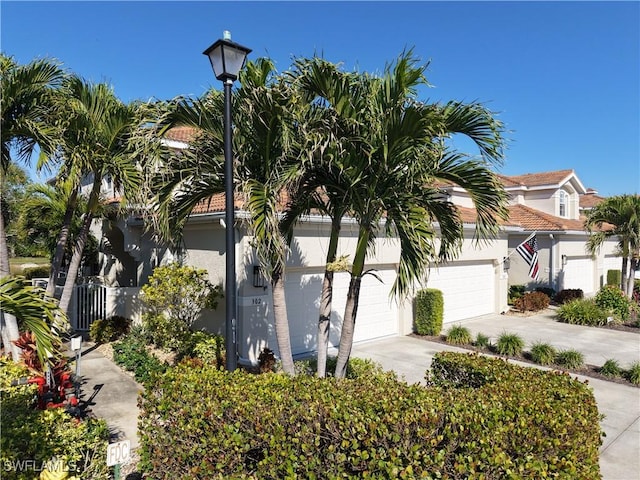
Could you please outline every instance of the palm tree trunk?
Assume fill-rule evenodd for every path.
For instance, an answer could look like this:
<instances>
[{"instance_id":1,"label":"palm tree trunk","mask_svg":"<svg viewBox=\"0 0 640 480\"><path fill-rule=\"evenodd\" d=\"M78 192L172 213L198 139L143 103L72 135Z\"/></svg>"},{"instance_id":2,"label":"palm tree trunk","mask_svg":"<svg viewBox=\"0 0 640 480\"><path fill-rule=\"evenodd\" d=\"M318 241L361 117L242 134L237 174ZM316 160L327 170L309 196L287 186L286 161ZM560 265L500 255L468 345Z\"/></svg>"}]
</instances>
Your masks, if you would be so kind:
<instances>
[{"instance_id":1,"label":"palm tree trunk","mask_svg":"<svg viewBox=\"0 0 640 480\"><path fill-rule=\"evenodd\" d=\"M75 190L70 197L65 213L62 228L59 234L54 255L52 262L50 275L46 291L46 295L53 298L55 296L56 284L62 264L66 247L68 240L72 221L77 202L77 190Z\"/></svg>"},{"instance_id":2,"label":"palm tree trunk","mask_svg":"<svg viewBox=\"0 0 640 480\"><path fill-rule=\"evenodd\" d=\"M74 288L81 263L84 249L89 232L91 223L93 219L93 215L91 212L87 212L83 220L83 224L73 251L72 257L65 282L59 305L60 309L68 315L69 315L69 307Z\"/></svg>"},{"instance_id":3,"label":"palm tree trunk","mask_svg":"<svg viewBox=\"0 0 640 480\"><path fill-rule=\"evenodd\" d=\"M628 258L625 254L622 259L621 283L620 287L624 293L628 295L628 277L631 275L628 275L629 266L629 262Z\"/></svg>"},{"instance_id":4,"label":"palm tree trunk","mask_svg":"<svg viewBox=\"0 0 640 480\"><path fill-rule=\"evenodd\" d=\"M323 379L326 375L326 365L330 328L330 321L332 306L333 283L334 271L327 268L324 274L319 313L317 340L317 376ZM333 218L329 245L326 258L327 265L331 263L335 262L340 229L340 224L341 218Z\"/></svg>"},{"instance_id":5,"label":"palm tree trunk","mask_svg":"<svg viewBox=\"0 0 640 480\"><path fill-rule=\"evenodd\" d=\"M273 298L274 316L276 337L278 348L283 370L286 374L295 375L295 370L292 353L289 330L288 318L286 309L285 292L283 276L281 271L278 268L272 275L272 284Z\"/></svg>"},{"instance_id":6,"label":"palm tree trunk","mask_svg":"<svg viewBox=\"0 0 640 480\"><path fill-rule=\"evenodd\" d=\"M626 293L628 298L632 299L633 297L635 281L635 271L637 268L638 262L639 260L632 257L629 262L629 273L627 281L626 289Z\"/></svg>"},{"instance_id":7,"label":"palm tree trunk","mask_svg":"<svg viewBox=\"0 0 640 480\"><path fill-rule=\"evenodd\" d=\"M17 322L17 318L13 315L0 311L0 332L4 346L6 352L10 352L13 360L17 363L20 359L20 348L13 344L13 340L19 339L19 330ZM8 246L4 222L4 217L0 213L0 277L10 276L10 270Z\"/></svg>"},{"instance_id":8,"label":"palm tree trunk","mask_svg":"<svg viewBox=\"0 0 640 480\"><path fill-rule=\"evenodd\" d=\"M69 307L74 288L82 259L82 257L96 208L98 204L101 185L101 175L96 175L94 179L92 188L82 226L76 243L74 247L73 253L62 294L60 299L59 306L62 311L69 315Z\"/></svg>"},{"instance_id":9,"label":"palm tree trunk","mask_svg":"<svg viewBox=\"0 0 640 480\"><path fill-rule=\"evenodd\" d=\"M351 277L342 325L340 342L335 374L335 378L345 378L347 371L347 367L352 347L357 313L362 276L367 250L369 235L369 230L365 227L361 226L351 274Z\"/></svg>"}]
</instances>

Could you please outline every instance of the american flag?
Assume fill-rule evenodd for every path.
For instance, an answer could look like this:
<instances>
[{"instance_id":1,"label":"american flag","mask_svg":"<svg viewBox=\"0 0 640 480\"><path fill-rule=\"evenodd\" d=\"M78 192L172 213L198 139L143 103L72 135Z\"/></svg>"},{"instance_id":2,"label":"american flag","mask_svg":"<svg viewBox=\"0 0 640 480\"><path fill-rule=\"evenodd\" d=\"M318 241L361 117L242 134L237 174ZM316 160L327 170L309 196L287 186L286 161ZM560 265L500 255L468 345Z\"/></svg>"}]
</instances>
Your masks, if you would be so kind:
<instances>
[{"instance_id":1,"label":"american flag","mask_svg":"<svg viewBox=\"0 0 640 480\"><path fill-rule=\"evenodd\" d=\"M529 265L529 277L535 280L538 280L539 267L538 264L538 247L536 235L534 235L526 240L516 247L516 249L519 253Z\"/></svg>"}]
</instances>

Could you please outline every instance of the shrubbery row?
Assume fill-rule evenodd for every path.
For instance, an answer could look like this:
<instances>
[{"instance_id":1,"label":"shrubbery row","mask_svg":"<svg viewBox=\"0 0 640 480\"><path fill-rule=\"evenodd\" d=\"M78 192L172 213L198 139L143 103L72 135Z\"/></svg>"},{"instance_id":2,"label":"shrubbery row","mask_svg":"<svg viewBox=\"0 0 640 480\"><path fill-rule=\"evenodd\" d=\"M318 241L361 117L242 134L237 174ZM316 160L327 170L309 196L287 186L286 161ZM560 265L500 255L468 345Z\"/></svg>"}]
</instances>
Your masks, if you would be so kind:
<instances>
[{"instance_id":1,"label":"shrubbery row","mask_svg":"<svg viewBox=\"0 0 640 480\"><path fill-rule=\"evenodd\" d=\"M231 374L192 360L169 370L146 389L141 399L140 431L142 468L152 478L251 478L268 479L293 478L516 478L599 478L598 453L600 442L599 415L590 388L566 375L511 365L501 360L462 354L442 353L435 356L432 373L428 376L431 386L409 385L383 373L364 374L354 379L321 379L304 375L294 377L278 374L253 375L237 370Z\"/></svg>"}]
</instances>

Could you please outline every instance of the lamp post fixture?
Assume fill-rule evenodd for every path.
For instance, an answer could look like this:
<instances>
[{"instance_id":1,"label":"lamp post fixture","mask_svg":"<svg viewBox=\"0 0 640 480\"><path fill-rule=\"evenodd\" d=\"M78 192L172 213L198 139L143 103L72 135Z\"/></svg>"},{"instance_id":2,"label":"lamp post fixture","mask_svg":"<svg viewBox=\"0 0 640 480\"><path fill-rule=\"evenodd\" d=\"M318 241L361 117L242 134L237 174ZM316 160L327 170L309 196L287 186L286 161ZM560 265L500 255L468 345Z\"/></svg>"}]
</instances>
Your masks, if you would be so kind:
<instances>
[{"instance_id":1,"label":"lamp post fixture","mask_svg":"<svg viewBox=\"0 0 640 480\"><path fill-rule=\"evenodd\" d=\"M225 292L226 319L225 323L226 365L228 371L236 370L237 364L236 313L237 308L236 291L234 220L234 191L233 168L232 137L231 125L232 121L231 102L231 88L245 62L246 57L251 50L239 44L232 42L230 32L225 31L222 39L218 40L203 52L209 59L215 75L217 79L222 81L224 86L224 130L225 186L225 227L226 269Z\"/></svg>"}]
</instances>

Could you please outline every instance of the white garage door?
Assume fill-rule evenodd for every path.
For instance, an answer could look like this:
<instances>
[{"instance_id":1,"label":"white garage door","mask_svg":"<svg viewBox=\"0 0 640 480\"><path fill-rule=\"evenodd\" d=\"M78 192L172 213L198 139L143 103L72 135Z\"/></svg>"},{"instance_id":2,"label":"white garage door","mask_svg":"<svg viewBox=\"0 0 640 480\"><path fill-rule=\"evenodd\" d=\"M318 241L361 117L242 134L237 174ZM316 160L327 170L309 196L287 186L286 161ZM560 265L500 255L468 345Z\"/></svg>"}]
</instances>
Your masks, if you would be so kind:
<instances>
[{"instance_id":1,"label":"white garage door","mask_svg":"<svg viewBox=\"0 0 640 480\"><path fill-rule=\"evenodd\" d=\"M310 273L288 271L285 281L287 310L289 319L292 348L294 355L315 350L317 343L316 338L321 289L324 272ZM360 294L354 336L354 342L397 334L398 330L398 315L396 303L389 300L389 293L396 276L394 269L380 269L375 273L382 279L383 284L371 275L366 275L363 279ZM330 345L338 346L342 321L350 279L350 275L346 273L337 273L334 277L334 286L330 335Z\"/></svg>"},{"instance_id":2,"label":"white garage door","mask_svg":"<svg viewBox=\"0 0 640 480\"><path fill-rule=\"evenodd\" d=\"M573 258L569 257L563 269L563 289L581 289L586 296L594 293L594 261L589 257L583 257Z\"/></svg>"},{"instance_id":3,"label":"white garage door","mask_svg":"<svg viewBox=\"0 0 640 480\"><path fill-rule=\"evenodd\" d=\"M434 288L442 291L444 300L444 324L472 317L495 312L495 277L493 263L455 263L431 270L427 284L428 288Z\"/></svg>"}]
</instances>

